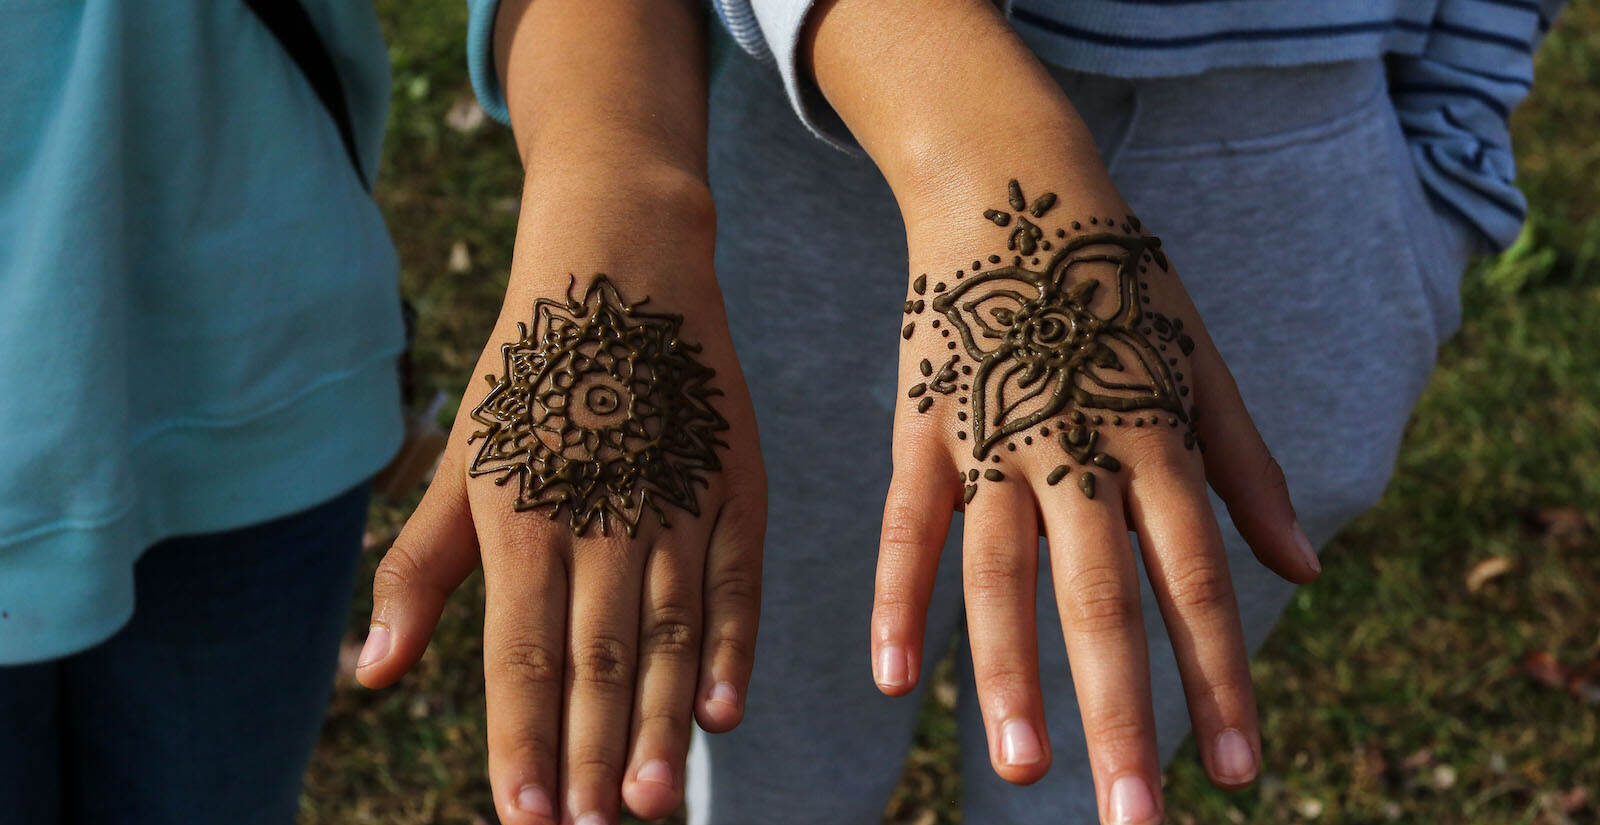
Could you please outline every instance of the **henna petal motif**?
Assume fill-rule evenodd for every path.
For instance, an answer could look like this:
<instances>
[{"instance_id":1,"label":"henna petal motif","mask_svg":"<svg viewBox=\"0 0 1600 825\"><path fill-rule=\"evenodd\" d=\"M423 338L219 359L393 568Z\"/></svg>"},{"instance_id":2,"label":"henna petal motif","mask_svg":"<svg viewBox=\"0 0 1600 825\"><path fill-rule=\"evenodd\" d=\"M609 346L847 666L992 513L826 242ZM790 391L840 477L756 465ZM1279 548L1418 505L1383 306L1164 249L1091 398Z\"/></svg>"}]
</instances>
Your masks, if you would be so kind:
<instances>
[{"instance_id":1,"label":"henna petal motif","mask_svg":"<svg viewBox=\"0 0 1600 825\"><path fill-rule=\"evenodd\" d=\"M1057 414L1071 397L1066 371L1057 369L1038 370L1032 376L1028 366L992 357L982 363L974 375L972 406L975 411L989 410L993 412L972 415L973 435L973 455L981 459L997 444L1016 434L1027 430Z\"/></svg>"},{"instance_id":2,"label":"henna petal motif","mask_svg":"<svg viewBox=\"0 0 1600 825\"><path fill-rule=\"evenodd\" d=\"M1098 359L1086 362L1074 375L1072 398L1082 406L1124 411L1145 408L1167 410L1185 421L1186 417L1170 374L1161 364L1161 355L1140 336L1118 328L1107 328L1098 342L1114 359L1114 366Z\"/></svg>"},{"instance_id":3,"label":"henna petal motif","mask_svg":"<svg viewBox=\"0 0 1600 825\"><path fill-rule=\"evenodd\" d=\"M1015 267L993 270L967 279L933 300L932 308L946 317L960 336L962 344L973 359L980 361L1001 349L1016 314L1030 301L1037 301L1043 293L1044 283L1042 274Z\"/></svg>"}]
</instances>

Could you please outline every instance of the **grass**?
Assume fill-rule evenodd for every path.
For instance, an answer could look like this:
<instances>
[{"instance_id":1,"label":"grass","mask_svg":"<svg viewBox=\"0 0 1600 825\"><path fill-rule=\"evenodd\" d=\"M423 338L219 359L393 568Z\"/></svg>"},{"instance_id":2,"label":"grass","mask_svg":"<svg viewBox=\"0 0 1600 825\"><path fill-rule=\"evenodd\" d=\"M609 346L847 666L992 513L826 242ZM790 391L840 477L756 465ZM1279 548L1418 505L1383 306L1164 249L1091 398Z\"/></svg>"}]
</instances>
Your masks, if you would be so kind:
<instances>
[{"instance_id":1,"label":"grass","mask_svg":"<svg viewBox=\"0 0 1600 825\"><path fill-rule=\"evenodd\" d=\"M1600 555L1596 535L1600 477L1600 332L1600 3L1582 0L1568 9L1539 56L1539 87L1514 122L1523 185L1535 207L1523 240L1508 255L1476 265L1465 285L1466 325L1450 344L1412 421L1395 478L1379 507L1342 532L1326 552L1324 577L1299 593L1254 664L1267 746L1264 776L1255 788L1229 793L1209 787L1189 742L1165 773L1169 809L1176 824L1300 822L1557 825L1600 822ZM497 310L509 262L521 176L507 129L451 127L471 99L462 60L466 9L460 0L384 0L379 4L391 46L396 93L379 196L402 254L404 290L421 312L416 367L422 392L458 394ZM482 585L475 576L448 608L431 652L401 686L376 694L356 687L344 667L302 800L300 825L494 823L485 771L480 634ZM918 740L884 821L935 825L961 822L951 710L956 689L946 667L924 710ZM409 506L375 506L371 534L380 541L399 526ZM352 604L348 660L363 634L369 604L364 582Z\"/></svg>"}]
</instances>

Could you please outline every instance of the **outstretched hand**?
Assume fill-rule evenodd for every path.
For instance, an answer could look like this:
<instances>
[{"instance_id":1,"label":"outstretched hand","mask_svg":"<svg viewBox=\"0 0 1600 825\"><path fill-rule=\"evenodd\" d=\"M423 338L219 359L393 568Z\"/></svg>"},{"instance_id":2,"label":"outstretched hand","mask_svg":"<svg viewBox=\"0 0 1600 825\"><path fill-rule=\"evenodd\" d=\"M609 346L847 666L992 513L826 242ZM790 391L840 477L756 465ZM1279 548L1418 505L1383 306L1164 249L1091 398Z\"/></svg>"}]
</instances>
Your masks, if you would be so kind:
<instances>
[{"instance_id":1,"label":"outstretched hand","mask_svg":"<svg viewBox=\"0 0 1600 825\"><path fill-rule=\"evenodd\" d=\"M357 676L369 688L392 684L422 656L448 595L482 561L487 597L484 643L491 778L503 822L597 825L619 821L619 796L641 818L665 817L681 803L691 717L711 733L732 729L742 717L756 631L766 498L753 412L727 332L720 295L712 274L709 193L689 187L566 190L534 193L525 202L508 298L463 401L438 475L376 572L371 634ZM605 214L636 231L623 246L606 233L573 231L572 214Z\"/></svg>"},{"instance_id":2,"label":"outstretched hand","mask_svg":"<svg viewBox=\"0 0 1600 825\"><path fill-rule=\"evenodd\" d=\"M872 635L875 680L891 696L910 692L921 669L925 614L952 509L964 509L963 579L976 684L996 772L1009 781L1027 784L1045 775L1050 755L1039 684L1035 613L1039 534L1047 536L1052 577L1092 761L1107 821L1143 822L1160 816L1159 767L1133 530L1173 642L1197 739L1213 781L1228 787L1247 784L1258 772L1260 744L1247 656L1221 536L1205 491L1209 479L1261 562L1291 581L1308 582L1320 571L1312 548L1298 527L1282 474L1268 452L1162 245L1122 203L1069 203L1048 191L1001 180L992 200L951 211L951 221L969 220L959 242L941 243L921 224L913 241L912 259L944 263L912 277L902 312L901 396L895 422L894 471L884 517Z\"/></svg>"}]
</instances>

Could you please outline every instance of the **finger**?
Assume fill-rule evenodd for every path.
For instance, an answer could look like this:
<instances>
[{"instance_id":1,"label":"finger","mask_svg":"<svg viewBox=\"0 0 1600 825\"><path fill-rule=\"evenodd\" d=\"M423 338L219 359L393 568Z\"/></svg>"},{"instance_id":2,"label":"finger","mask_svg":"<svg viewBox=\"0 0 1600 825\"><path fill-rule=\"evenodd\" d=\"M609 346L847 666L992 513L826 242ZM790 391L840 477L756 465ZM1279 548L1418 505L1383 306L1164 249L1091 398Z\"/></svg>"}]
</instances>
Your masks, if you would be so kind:
<instances>
[{"instance_id":1,"label":"finger","mask_svg":"<svg viewBox=\"0 0 1600 825\"><path fill-rule=\"evenodd\" d=\"M974 674L993 765L998 775L1010 783L1027 784L1039 780L1049 768L1050 756L1039 683L1035 612L1038 554L1038 529L1033 498L1020 477L987 481L966 508L964 528L963 583Z\"/></svg>"},{"instance_id":2,"label":"finger","mask_svg":"<svg viewBox=\"0 0 1600 825\"><path fill-rule=\"evenodd\" d=\"M734 486L739 492L723 504L717 515L709 540L704 574L705 630L701 649L695 714L701 727L711 733L730 731L742 720L745 698L753 666L760 608L762 551L766 522L765 483L751 482Z\"/></svg>"},{"instance_id":3,"label":"finger","mask_svg":"<svg viewBox=\"0 0 1600 825\"><path fill-rule=\"evenodd\" d=\"M1260 745L1255 702L1244 638L1221 536L1197 471L1190 462L1191 471L1136 472L1130 484L1130 513L1140 536L1145 565L1169 633L1187 699L1195 736L1213 782L1228 789L1249 784L1258 773Z\"/></svg>"},{"instance_id":4,"label":"finger","mask_svg":"<svg viewBox=\"0 0 1600 825\"><path fill-rule=\"evenodd\" d=\"M477 539L466 495L464 476L458 465L446 458L415 511L378 566L373 580L373 605L369 633L359 658L356 677L365 687L380 688L392 684L417 663L426 650L447 599L479 563Z\"/></svg>"},{"instance_id":5,"label":"finger","mask_svg":"<svg viewBox=\"0 0 1600 825\"><path fill-rule=\"evenodd\" d=\"M690 737L703 615L700 596L704 554L704 540L689 543L675 542L670 534L658 541L646 562L640 644L638 683L632 717L632 751L622 797L630 810L641 819L663 818L677 809L682 799L684 770Z\"/></svg>"},{"instance_id":6,"label":"finger","mask_svg":"<svg viewBox=\"0 0 1600 825\"><path fill-rule=\"evenodd\" d=\"M876 575L872 621L871 652L875 682L883 693L896 697L909 693L919 680L927 610L935 582L941 552L947 536L958 487L951 482L955 467L939 453L928 450L897 460L885 504Z\"/></svg>"},{"instance_id":7,"label":"finger","mask_svg":"<svg viewBox=\"0 0 1600 825\"><path fill-rule=\"evenodd\" d=\"M1236 528L1262 564L1289 581L1302 584L1314 580L1322 570L1314 548L1297 520L1285 476L1254 425L1232 375L1215 348L1207 339L1192 354L1192 368L1196 374L1196 414L1203 413L1194 424L1204 451L1207 480L1224 501Z\"/></svg>"},{"instance_id":8,"label":"finger","mask_svg":"<svg viewBox=\"0 0 1600 825\"><path fill-rule=\"evenodd\" d=\"M1100 494L1092 501L1070 490L1055 491L1041 507L1050 547L1051 573L1103 822L1136 825L1159 821L1161 815L1160 766L1152 705L1148 653L1139 594L1138 573L1115 484L1100 484Z\"/></svg>"},{"instance_id":9,"label":"finger","mask_svg":"<svg viewBox=\"0 0 1600 825\"><path fill-rule=\"evenodd\" d=\"M567 574L563 547L547 542L521 542L500 548L496 540L485 555L486 610L484 636L484 651L490 778L503 825L527 825L554 822L560 750L567 593Z\"/></svg>"},{"instance_id":10,"label":"finger","mask_svg":"<svg viewBox=\"0 0 1600 825\"><path fill-rule=\"evenodd\" d=\"M584 540L574 552L568 643L569 659L566 677L565 754L561 771L568 821L581 825L600 825L617 822L630 716L635 694L643 547L638 542L615 536Z\"/></svg>"}]
</instances>

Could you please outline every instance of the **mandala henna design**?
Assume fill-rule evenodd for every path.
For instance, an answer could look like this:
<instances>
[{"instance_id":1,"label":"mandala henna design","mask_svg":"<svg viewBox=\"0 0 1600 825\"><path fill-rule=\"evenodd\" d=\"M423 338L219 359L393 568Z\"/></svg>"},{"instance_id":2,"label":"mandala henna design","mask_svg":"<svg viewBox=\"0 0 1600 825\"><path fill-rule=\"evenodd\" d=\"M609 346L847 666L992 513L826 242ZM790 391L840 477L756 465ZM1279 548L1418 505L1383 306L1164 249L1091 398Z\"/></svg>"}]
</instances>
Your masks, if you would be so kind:
<instances>
[{"instance_id":1,"label":"mandala henna design","mask_svg":"<svg viewBox=\"0 0 1600 825\"><path fill-rule=\"evenodd\" d=\"M1204 447L1193 430L1194 410L1183 402L1189 391L1171 348L1189 356L1195 345L1180 321L1146 309L1149 267L1170 270L1157 238L1142 233L1139 220L1092 217L1070 223L1076 235L1057 229L1058 247L1047 241L1038 222L1055 205L1056 195L1048 192L1028 204L1016 180L1008 185L1009 212L990 208L982 216L999 227L1011 227L1007 248L1018 253L1009 265L984 269L982 260L956 273L954 288L938 282L927 300L927 275L918 276L904 308L906 316L935 315L930 323L954 354L936 372L931 360L921 362L922 376L935 379L911 386L908 394L924 414L934 405L933 393L958 396L959 438L971 440L974 460L999 462L994 450L1003 443L1008 451L1034 443L1034 435L1053 441L1078 464L1113 473L1120 470L1120 461L1099 449L1100 428L1109 414L1111 426L1184 428L1185 447ZM1086 468L1078 473L1077 485L1084 496L1094 498L1097 476ZM1063 463L1046 476L1052 486L1074 471ZM976 492L976 470L964 492L968 502ZM917 321L909 316L902 336L912 338ZM1147 411L1127 422L1118 413ZM1001 264L999 255L990 255L989 264ZM1051 253L1043 264L1035 252Z\"/></svg>"},{"instance_id":2,"label":"mandala henna design","mask_svg":"<svg viewBox=\"0 0 1600 825\"><path fill-rule=\"evenodd\" d=\"M633 537L645 509L669 526L662 504L699 515L696 485L707 486L706 473L721 469L716 449L728 446L716 436L729 425L709 401L722 392L707 386L715 372L693 357L701 348L679 338L682 316L638 311L647 299L628 304L604 275L596 275L580 299L573 298L571 283L565 301L541 299L535 302L533 328L519 322L519 339L502 346L503 374L484 376L493 388L470 416L485 428L472 434L467 443L482 442L468 472L472 476L494 475L497 485L517 484L516 510L548 509L553 520L565 509L574 535L583 535L597 520L604 535L616 521Z\"/></svg>"}]
</instances>

